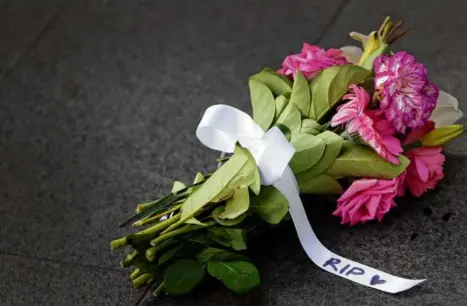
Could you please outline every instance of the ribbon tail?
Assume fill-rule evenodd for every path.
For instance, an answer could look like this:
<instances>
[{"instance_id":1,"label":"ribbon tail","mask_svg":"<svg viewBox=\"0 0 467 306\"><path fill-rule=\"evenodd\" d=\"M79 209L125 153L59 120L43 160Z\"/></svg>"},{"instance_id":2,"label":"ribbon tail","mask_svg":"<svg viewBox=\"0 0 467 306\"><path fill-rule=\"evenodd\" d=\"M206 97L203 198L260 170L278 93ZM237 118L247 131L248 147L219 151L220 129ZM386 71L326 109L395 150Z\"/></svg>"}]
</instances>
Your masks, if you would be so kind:
<instances>
[{"instance_id":1,"label":"ribbon tail","mask_svg":"<svg viewBox=\"0 0 467 306\"><path fill-rule=\"evenodd\" d=\"M298 186L294 174L288 166L280 179L273 184L284 196L289 201L289 210L301 244L309 258L318 266L326 271L360 284L389 293L396 293L407 290L421 283L426 280L414 280L398 277L345 258L330 251L322 245L313 231L300 198Z\"/></svg>"}]
</instances>

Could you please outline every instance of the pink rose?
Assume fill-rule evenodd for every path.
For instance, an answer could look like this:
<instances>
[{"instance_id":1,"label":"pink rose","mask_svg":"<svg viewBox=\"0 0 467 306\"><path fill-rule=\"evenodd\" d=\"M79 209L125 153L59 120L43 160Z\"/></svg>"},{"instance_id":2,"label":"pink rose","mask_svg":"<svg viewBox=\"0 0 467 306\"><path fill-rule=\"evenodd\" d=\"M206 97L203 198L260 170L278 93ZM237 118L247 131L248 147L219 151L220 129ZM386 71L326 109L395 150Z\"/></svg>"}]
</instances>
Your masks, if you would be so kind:
<instances>
[{"instance_id":1,"label":"pink rose","mask_svg":"<svg viewBox=\"0 0 467 306\"><path fill-rule=\"evenodd\" d=\"M413 149L405 153L411 162L406 171L405 180L405 184L414 196L419 197L425 192L430 189L434 189L440 180L444 177L443 168L445 157L442 153L442 146L437 147L421 147ZM404 141L404 145L415 141L419 139L429 132L434 129L434 123L430 121L422 127L413 130L407 136Z\"/></svg>"},{"instance_id":2,"label":"pink rose","mask_svg":"<svg viewBox=\"0 0 467 306\"><path fill-rule=\"evenodd\" d=\"M344 65L349 63L342 55L342 51L338 49L332 49L324 50L317 46L312 46L304 42L301 53L287 56L282 63L283 68L278 70L279 73L292 78L297 69L308 79L315 77L322 69L337 65Z\"/></svg>"},{"instance_id":3,"label":"pink rose","mask_svg":"<svg viewBox=\"0 0 467 306\"><path fill-rule=\"evenodd\" d=\"M353 182L351 185L337 201L337 208L332 214L336 216L341 216L342 220L342 224L348 223L352 226L359 222L364 223L370 220L376 219L380 222L383 217L391 208L395 206L394 197L398 194L400 181L399 178L389 180L371 179L361 179Z\"/></svg>"}]
</instances>

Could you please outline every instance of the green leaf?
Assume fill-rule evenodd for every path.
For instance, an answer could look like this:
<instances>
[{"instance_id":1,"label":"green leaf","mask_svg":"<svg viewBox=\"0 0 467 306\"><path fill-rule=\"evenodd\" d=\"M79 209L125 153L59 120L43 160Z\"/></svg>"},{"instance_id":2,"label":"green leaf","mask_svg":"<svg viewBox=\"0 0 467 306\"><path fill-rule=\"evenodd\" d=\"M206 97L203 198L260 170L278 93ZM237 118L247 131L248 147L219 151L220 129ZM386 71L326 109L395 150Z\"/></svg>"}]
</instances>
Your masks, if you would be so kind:
<instances>
[{"instance_id":1,"label":"green leaf","mask_svg":"<svg viewBox=\"0 0 467 306\"><path fill-rule=\"evenodd\" d=\"M351 65L346 65L342 66L332 66L321 71L319 75L310 82L311 98L311 105L308 118L318 121L324 117L342 98L348 90L349 85L354 84L358 84L362 82L370 76L371 72L368 70L359 66Z\"/></svg>"},{"instance_id":2,"label":"green leaf","mask_svg":"<svg viewBox=\"0 0 467 306\"><path fill-rule=\"evenodd\" d=\"M254 213L267 222L273 224L278 224L284 217L288 211L288 202L284 196L273 186L264 186L261 190L260 194L256 196L252 196L251 202L251 206Z\"/></svg>"},{"instance_id":3,"label":"green leaf","mask_svg":"<svg viewBox=\"0 0 467 306\"><path fill-rule=\"evenodd\" d=\"M206 234L199 234L189 239L189 241L196 242L194 243L202 244L208 246L209 246L213 244L213 241L209 238L208 238Z\"/></svg>"},{"instance_id":4,"label":"green leaf","mask_svg":"<svg viewBox=\"0 0 467 306\"><path fill-rule=\"evenodd\" d=\"M253 119L264 131L268 130L274 118L275 110L274 98L272 93L268 87L259 81L254 80L250 78L249 84L251 101L253 112Z\"/></svg>"},{"instance_id":5,"label":"green leaf","mask_svg":"<svg viewBox=\"0 0 467 306\"><path fill-rule=\"evenodd\" d=\"M300 180L298 180L299 187L300 193L311 194L317 194L321 195L328 194L343 194L343 188L336 179L325 173L322 173L316 176L308 178L304 177Z\"/></svg>"},{"instance_id":6,"label":"green leaf","mask_svg":"<svg viewBox=\"0 0 467 306\"><path fill-rule=\"evenodd\" d=\"M290 103L295 105L299 109L302 116L308 116L311 103L310 91L307 80L299 70L297 69L295 73L293 86L291 94Z\"/></svg>"},{"instance_id":7,"label":"green leaf","mask_svg":"<svg viewBox=\"0 0 467 306\"><path fill-rule=\"evenodd\" d=\"M196 257L199 262L204 263L209 261L214 256L221 253L226 252L225 250L217 248L211 247L207 247L209 248L206 248L198 254L197 255Z\"/></svg>"},{"instance_id":8,"label":"green leaf","mask_svg":"<svg viewBox=\"0 0 467 306\"><path fill-rule=\"evenodd\" d=\"M279 117L276 122L278 124L282 124L286 126L291 132L292 133L298 133L300 129L301 125L301 115L299 109L294 105L290 103L289 103Z\"/></svg>"},{"instance_id":9,"label":"green leaf","mask_svg":"<svg viewBox=\"0 0 467 306\"><path fill-rule=\"evenodd\" d=\"M217 261L251 261L246 256L239 253L226 251L225 252L214 255L211 259Z\"/></svg>"},{"instance_id":10,"label":"green leaf","mask_svg":"<svg viewBox=\"0 0 467 306\"><path fill-rule=\"evenodd\" d=\"M176 246L172 248L171 248L161 255L158 260L158 265L162 265L167 262L175 256L184 246L184 244L180 244Z\"/></svg>"},{"instance_id":11,"label":"green leaf","mask_svg":"<svg viewBox=\"0 0 467 306\"><path fill-rule=\"evenodd\" d=\"M241 215L247 211L249 207L249 192L248 188L239 188L234 191L233 196L226 201L225 210L219 217L223 219L234 219Z\"/></svg>"},{"instance_id":12,"label":"green leaf","mask_svg":"<svg viewBox=\"0 0 467 306\"><path fill-rule=\"evenodd\" d=\"M289 128L284 125L280 123L278 123L274 125L275 127L279 128L284 135L286 139L290 142L291 136L291 132Z\"/></svg>"},{"instance_id":13,"label":"green leaf","mask_svg":"<svg viewBox=\"0 0 467 306\"><path fill-rule=\"evenodd\" d=\"M194 179L193 184L196 184L201 182L205 179L204 175L200 172L197 172Z\"/></svg>"},{"instance_id":14,"label":"green leaf","mask_svg":"<svg viewBox=\"0 0 467 306\"><path fill-rule=\"evenodd\" d=\"M274 120L277 121L277 120L280 116L289 102L289 99L283 95L279 96L275 99L275 113Z\"/></svg>"},{"instance_id":15,"label":"green leaf","mask_svg":"<svg viewBox=\"0 0 467 306\"><path fill-rule=\"evenodd\" d=\"M255 266L251 263L246 261L233 261L229 262L213 261L209 261L207 270L209 274L218 279L227 287L236 293L239 294L245 293L252 289L260 284L260 280L259 273Z\"/></svg>"},{"instance_id":16,"label":"green leaf","mask_svg":"<svg viewBox=\"0 0 467 306\"><path fill-rule=\"evenodd\" d=\"M254 159L248 150L242 148L237 146L234 153L231 158L212 174L212 176L207 180L192 194L187 198L182 207L180 223L189 219L207 204L213 201L219 201L231 194L239 187L246 187L250 186L253 192L258 193L260 186L260 175Z\"/></svg>"},{"instance_id":17,"label":"green leaf","mask_svg":"<svg viewBox=\"0 0 467 306\"><path fill-rule=\"evenodd\" d=\"M343 144L343 138L340 136L330 131L326 131L316 136L323 139L326 143L326 147L323 154L321 159L311 168L296 175L297 180L307 181L321 173L327 170L334 162L339 155Z\"/></svg>"},{"instance_id":18,"label":"green leaf","mask_svg":"<svg viewBox=\"0 0 467 306\"><path fill-rule=\"evenodd\" d=\"M321 125L315 121L311 119L307 118L303 119L302 120L301 126L300 130L300 133L304 134L317 135L319 134L321 129Z\"/></svg>"},{"instance_id":19,"label":"green leaf","mask_svg":"<svg viewBox=\"0 0 467 306\"><path fill-rule=\"evenodd\" d=\"M327 173L337 178L353 176L354 177L368 177L384 179L389 179L397 177L406 169L410 162L408 158L403 155L399 156L400 165L395 165L386 161L370 148L364 146L348 143L346 143L340 155L333 164L327 171Z\"/></svg>"},{"instance_id":20,"label":"green leaf","mask_svg":"<svg viewBox=\"0 0 467 306\"><path fill-rule=\"evenodd\" d=\"M185 243L182 249L176 255L176 257L181 258L195 258L198 253L200 253L204 246L198 243L194 242Z\"/></svg>"},{"instance_id":21,"label":"green leaf","mask_svg":"<svg viewBox=\"0 0 467 306\"><path fill-rule=\"evenodd\" d=\"M202 263L206 262L210 260L223 261L249 261L249 259L245 256L241 254L233 252L230 252L222 249L210 247L205 249L197 255L197 260Z\"/></svg>"},{"instance_id":22,"label":"green leaf","mask_svg":"<svg viewBox=\"0 0 467 306\"><path fill-rule=\"evenodd\" d=\"M177 261L167 268L164 275L164 287L167 292L172 295L182 295L190 292L197 284L201 282L204 276L205 272L205 267L196 261L191 259L182 259Z\"/></svg>"},{"instance_id":23,"label":"green leaf","mask_svg":"<svg viewBox=\"0 0 467 306\"><path fill-rule=\"evenodd\" d=\"M242 222L245 218L246 217L246 213L242 213L242 214L232 219L227 219L229 218L224 219L220 216L225 212L225 206L219 206L214 209L211 214L214 220L221 225L228 226L233 226L238 224Z\"/></svg>"},{"instance_id":24,"label":"green leaf","mask_svg":"<svg viewBox=\"0 0 467 306\"><path fill-rule=\"evenodd\" d=\"M307 134L292 134L291 141L290 141L296 150L296 151L289 164L294 173L299 173L312 167L321 159L325 150L326 146L326 142L320 137Z\"/></svg>"},{"instance_id":25,"label":"green leaf","mask_svg":"<svg viewBox=\"0 0 467 306\"><path fill-rule=\"evenodd\" d=\"M171 192L174 193L183 189L186 187L184 183L180 181L175 181L174 180L173 185Z\"/></svg>"},{"instance_id":26,"label":"green leaf","mask_svg":"<svg viewBox=\"0 0 467 306\"><path fill-rule=\"evenodd\" d=\"M208 234L209 238L222 245L233 248L235 250L242 250L246 249L246 234L244 230L239 228L217 227L213 227L208 229Z\"/></svg>"},{"instance_id":27,"label":"green leaf","mask_svg":"<svg viewBox=\"0 0 467 306\"><path fill-rule=\"evenodd\" d=\"M185 221L185 223L192 224L196 225L207 226L207 224L203 223L197 219L193 217Z\"/></svg>"},{"instance_id":28,"label":"green leaf","mask_svg":"<svg viewBox=\"0 0 467 306\"><path fill-rule=\"evenodd\" d=\"M264 69L264 70L250 77L250 80L254 80L259 81L266 85L276 96L279 96L292 91L292 82L287 78L273 71L268 69Z\"/></svg>"},{"instance_id":29,"label":"green leaf","mask_svg":"<svg viewBox=\"0 0 467 306\"><path fill-rule=\"evenodd\" d=\"M366 69L371 70L373 69L373 63L376 58L377 57L383 54L387 54L390 50L390 46L387 44L383 44L377 49L368 55L368 56L360 66L361 66Z\"/></svg>"}]
</instances>

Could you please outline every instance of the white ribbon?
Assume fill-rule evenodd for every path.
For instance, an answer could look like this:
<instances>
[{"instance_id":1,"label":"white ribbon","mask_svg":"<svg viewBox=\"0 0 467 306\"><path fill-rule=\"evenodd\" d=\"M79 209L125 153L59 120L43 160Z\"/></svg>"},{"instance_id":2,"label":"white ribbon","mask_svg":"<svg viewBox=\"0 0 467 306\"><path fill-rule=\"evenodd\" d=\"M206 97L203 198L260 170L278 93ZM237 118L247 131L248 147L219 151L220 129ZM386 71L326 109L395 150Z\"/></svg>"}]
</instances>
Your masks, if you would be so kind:
<instances>
[{"instance_id":1,"label":"white ribbon","mask_svg":"<svg viewBox=\"0 0 467 306\"><path fill-rule=\"evenodd\" d=\"M278 189L289 202L289 210L301 244L310 259L321 268L329 272L366 286L390 293L397 293L409 289L425 280L413 280L397 277L362 264L355 262L333 253L324 247L315 235L307 218L305 210L299 196L299 189L294 175L288 164L295 151L293 147L277 127L273 127L265 133L252 119L249 115L233 107L225 105L214 105L207 109L197 129L196 134L200 141L209 148L223 152L232 153L237 142L250 151L254 157L260 171L263 185L272 185Z\"/></svg>"}]
</instances>

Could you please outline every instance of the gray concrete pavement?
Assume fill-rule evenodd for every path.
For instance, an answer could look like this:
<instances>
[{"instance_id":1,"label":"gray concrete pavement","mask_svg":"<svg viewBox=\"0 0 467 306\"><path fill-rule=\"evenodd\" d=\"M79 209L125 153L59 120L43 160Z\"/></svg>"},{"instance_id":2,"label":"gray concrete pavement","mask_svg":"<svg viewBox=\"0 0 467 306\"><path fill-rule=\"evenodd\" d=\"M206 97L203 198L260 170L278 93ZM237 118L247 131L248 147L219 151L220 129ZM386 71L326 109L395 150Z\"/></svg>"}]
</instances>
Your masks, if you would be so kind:
<instances>
[{"instance_id":1,"label":"gray concrete pavement","mask_svg":"<svg viewBox=\"0 0 467 306\"><path fill-rule=\"evenodd\" d=\"M458 98L463 108L467 110L467 41L465 37L467 2L452 0L439 1L403 0L374 1L370 0L218 1L214 0L168 1L91 0L67 1L0 0L0 305L132 305L140 293L130 289L126 274L117 266L122 252L109 251L109 240L125 232L117 229L118 222L130 214L138 198L161 195L175 178L189 182L196 171L213 167L215 154L198 143L194 136L194 130L204 109L213 103L227 103L249 112L247 77L264 66L278 66L285 55L299 50L303 41L318 42L329 48L354 43L346 37L351 30L366 32L376 27L386 14L404 18L413 32L396 47L407 49L427 64L431 79ZM261 270L263 286L247 296L235 296L214 282L185 298L165 298L151 303L161 305L463 305L467 296L467 248L467 191L465 184L467 173L467 137L463 137L447 148L446 178L437 190L420 199L405 199L380 223L346 228L331 214L333 203L306 197L310 221L324 244L337 253L397 275L430 279L427 283L406 293L394 296L357 285L324 272L311 263L300 247L291 224L274 229L270 236L252 246L252 255Z\"/></svg>"}]
</instances>

